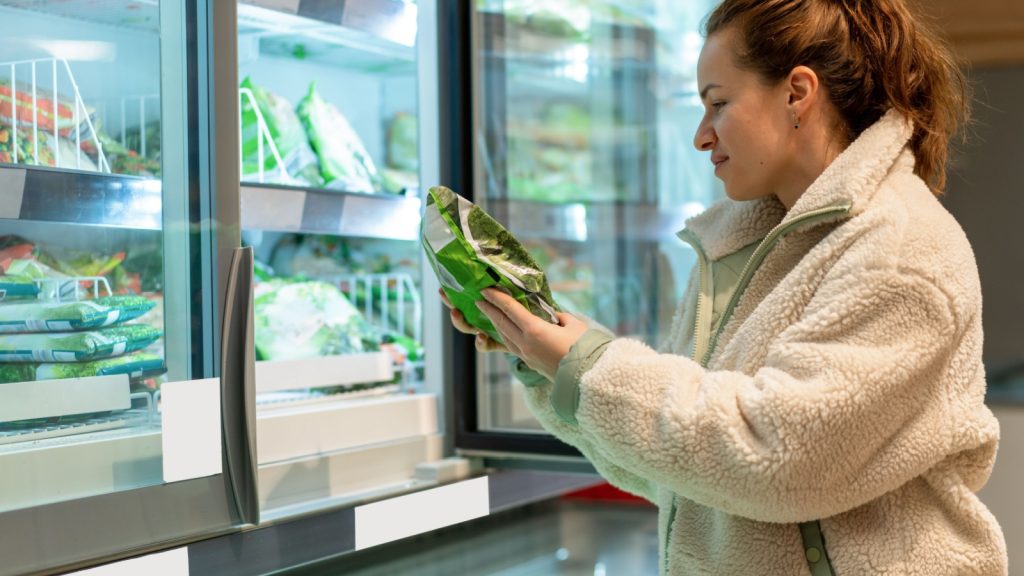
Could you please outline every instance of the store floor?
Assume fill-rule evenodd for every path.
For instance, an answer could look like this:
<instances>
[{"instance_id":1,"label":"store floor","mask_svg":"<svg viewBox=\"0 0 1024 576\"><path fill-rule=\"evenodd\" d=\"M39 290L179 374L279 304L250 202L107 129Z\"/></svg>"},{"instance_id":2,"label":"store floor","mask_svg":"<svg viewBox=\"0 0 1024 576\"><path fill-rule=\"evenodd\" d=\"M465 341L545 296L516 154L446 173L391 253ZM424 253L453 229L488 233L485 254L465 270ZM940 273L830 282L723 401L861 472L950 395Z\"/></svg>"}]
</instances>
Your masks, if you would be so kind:
<instances>
[{"instance_id":1,"label":"store floor","mask_svg":"<svg viewBox=\"0 0 1024 576\"><path fill-rule=\"evenodd\" d=\"M552 500L382 546L299 572L303 576L530 576L565 575L612 576L617 575L640 576L657 574L657 513L654 507L632 504Z\"/></svg>"}]
</instances>

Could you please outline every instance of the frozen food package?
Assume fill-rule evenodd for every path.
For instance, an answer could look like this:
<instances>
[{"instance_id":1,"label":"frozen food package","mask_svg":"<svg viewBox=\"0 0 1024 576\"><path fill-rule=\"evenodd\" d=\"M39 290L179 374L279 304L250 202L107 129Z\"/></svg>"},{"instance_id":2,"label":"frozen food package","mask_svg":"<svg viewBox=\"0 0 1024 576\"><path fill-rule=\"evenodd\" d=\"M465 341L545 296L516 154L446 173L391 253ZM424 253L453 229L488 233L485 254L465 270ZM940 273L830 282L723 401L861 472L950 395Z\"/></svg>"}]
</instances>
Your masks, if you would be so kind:
<instances>
[{"instance_id":1,"label":"frozen food package","mask_svg":"<svg viewBox=\"0 0 1024 576\"><path fill-rule=\"evenodd\" d=\"M0 334L0 362L81 362L118 356L144 349L162 336L161 330L144 324L132 324L104 328L90 331L10 334Z\"/></svg>"},{"instance_id":2,"label":"frozen food package","mask_svg":"<svg viewBox=\"0 0 1024 576\"><path fill-rule=\"evenodd\" d=\"M0 303L8 302L13 300L36 299L39 293L39 288L31 278L23 276L7 274L8 275L0 275Z\"/></svg>"},{"instance_id":3,"label":"frozen food package","mask_svg":"<svg viewBox=\"0 0 1024 576\"><path fill-rule=\"evenodd\" d=\"M88 300L69 302L49 302L39 301L17 302L0 305L0 333L62 332L82 330L117 325L139 317L153 308L155 303L143 296L129 295L117 295Z\"/></svg>"},{"instance_id":4,"label":"frozen food package","mask_svg":"<svg viewBox=\"0 0 1024 576\"><path fill-rule=\"evenodd\" d=\"M73 99L63 95L57 95L57 100L55 105L52 90L41 90L34 94L30 85L19 83L13 86L9 80L0 80L0 122L10 125L16 125L37 128L39 132L53 135L55 122L59 136L69 136L76 126L76 118L79 123L84 122L86 116L91 116L93 109L79 107L77 119L75 112L75 103Z\"/></svg>"},{"instance_id":5,"label":"frozen food package","mask_svg":"<svg viewBox=\"0 0 1024 576\"><path fill-rule=\"evenodd\" d=\"M260 159L260 134L257 112L262 116L269 134L275 145L287 172L287 178L267 142L263 141L263 161L264 177L265 181L286 183L296 180L315 186L322 185L317 159L307 140L304 128L290 102L268 90L255 84L247 76L240 86L252 93L252 100L245 96L241 97L242 170L244 179L251 179L259 175Z\"/></svg>"},{"instance_id":6,"label":"frozen food package","mask_svg":"<svg viewBox=\"0 0 1024 576\"><path fill-rule=\"evenodd\" d=\"M86 362L24 363L0 363L0 384L14 382L27 382L40 380L78 378L109 375L127 374L131 377L157 374L164 370L164 361L160 356L144 352L138 352L116 357Z\"/></svg>"},{"instance_id":7,"label":"frozen food package","mask_svg":"<svg viewBox=\"0 0 1024 576\"><path fill-rule=\"evenodd\" d=\"M315 83L311 83L307 94L299 103L297 112L306 130L309 141L319 158L321 175L324 181L329 187L351 192L375 193L381 190L380 177L374 163L358 135L343 114L332 104L322 99L316 90Z\"/></svg>"},{"instance_id":8,"label":"frozen food package","mask_svg":"<svg viewBox=\"0 0 1024 576\"><path fill-rule=\"evenodd\" d=\"M418 124L416 115L405 112L398 112L390 120L387 131L387 165L396 170L413 173L417 172L419 168L418 133Z\"/></svg>"},{"instance_id":9,"label":"frozen food package","mask_svg":"<svg viewBox=\"0 0 1024 576\"><path fill-rule=\"evenodd\" d=\"M254 291L255 345L258 358L262 360L284 360L374 351L380 348L380 336L336 286L320 281L304 281L270 280L257 285Z\"/></svg>"},{"instance_id":10,"label":"frozen food package","mask_svg":"<svg viewBox=\"0 0 1024 576\"><path fill-rule=\"evenodd\" d=\"M98 167L84 149L87 142L83 142L83 150L78 150L73 142L63 136L55 140L52 131L33 131L31 127L20 126L15 129L4 120L0 120L0 163L13 163L46 166L87 171L98 171Z\"/></svg>"},{"instance_id":11,"label":"frozen food package","mask_svg":"<svg viewBox=\"0 0 1024 576\"><path fill-rule=\"evenodd\" d=\"M556 313L561 310L552 297L545 274L517 239L483 210L446 187L437 186L430 188L421 228L421 238L424 249L448 299L464 316L469 324L485 332L497 342L500 338L490 321L477 308L475 303L483 299L481 291L492 286L511 295L537 316L552 323L557 323Z\"/></svg>"}]
</instances>

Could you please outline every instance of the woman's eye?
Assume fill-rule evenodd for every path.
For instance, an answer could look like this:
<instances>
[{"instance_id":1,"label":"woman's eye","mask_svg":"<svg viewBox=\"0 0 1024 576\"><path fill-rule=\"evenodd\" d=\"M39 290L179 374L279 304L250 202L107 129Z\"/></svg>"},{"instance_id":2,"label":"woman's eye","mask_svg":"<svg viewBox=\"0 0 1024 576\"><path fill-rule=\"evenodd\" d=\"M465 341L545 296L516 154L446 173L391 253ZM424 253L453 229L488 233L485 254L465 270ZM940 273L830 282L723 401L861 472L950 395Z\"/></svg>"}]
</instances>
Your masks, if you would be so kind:
<instances>
[{"instance_id":1,"label":"woman's eye","mask_svg":"<svg viewBox=\"0 0 1024 576\"><path fill-rule=\"evenodd\" d=\"M712 108L716 110L720 110L725 104L725 102L723 101L716 101L712 103Z\"/></svg>"}]
</instances>

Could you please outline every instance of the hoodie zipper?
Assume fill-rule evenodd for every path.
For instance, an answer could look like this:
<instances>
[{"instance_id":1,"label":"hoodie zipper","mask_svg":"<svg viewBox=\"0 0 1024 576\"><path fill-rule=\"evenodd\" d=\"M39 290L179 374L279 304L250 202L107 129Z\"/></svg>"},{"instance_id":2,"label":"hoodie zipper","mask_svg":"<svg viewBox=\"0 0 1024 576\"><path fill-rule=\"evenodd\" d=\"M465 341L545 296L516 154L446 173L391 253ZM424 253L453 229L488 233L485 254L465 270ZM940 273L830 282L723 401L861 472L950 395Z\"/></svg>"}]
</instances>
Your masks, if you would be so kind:
<instances>
[{"instance_id":1,"label":"hoodie zipper","mask_svg":"<svg viewBox=\"0 0 1024 576\"><path fill-rule=\"evenodd\" d=\"M826 220L833 217L848 213L851 207L848 203L837 206L831 206L807 212L786 223L781 223L771 230L756 248L740 273L736 289L730 298L717 328L712 335L711 319L714 295L713 271L699 239L688 229L684 229L679 235L680 239L690 244L697 254L699 263L700 287L696 303L694 335L694 343L691 357L705 369L714 351L721 333L731 317L738 302L757 269L770 251L780 239L802 225ZM677 508L677 496L673 492L669 512L664 545L665 552L664 573L668 575L670 550L669 543Z\"/></svg>"},{"instance_id":2,"label":"hoodie zipper","mask_svg":"<svg viewBox=\"0 0 1024 576\"><path fill-rule=\"evenodd\" d=\"M706 367L716 347L720 336L724 328L730 319L739 300L753 276L767 255L782 238L800 226L821 222L849 212L851 207L848 203L837 206L831 206L809 211L785 223L781 223L771 230L758 246L749 259L740 274L738 283L723 313L717 329L711 336L699 361L702 367Z\"/></svg>"},{"instance_id":3,"label":"hoodie zipper","mask_svg":"<svg viewBox=\"0 0 1024 576\"><path fill-rule=\"evenodd\" d=\"M703 357L710 339L711 325L711 315L713 306L714 284L713 271L702 245L697 237L686 228L680 233L679 237L692 246L698 257L700 286L696 303L694 337L693 346L691 350L691 358L697 361Z\"/></svg>"}]
</instances>

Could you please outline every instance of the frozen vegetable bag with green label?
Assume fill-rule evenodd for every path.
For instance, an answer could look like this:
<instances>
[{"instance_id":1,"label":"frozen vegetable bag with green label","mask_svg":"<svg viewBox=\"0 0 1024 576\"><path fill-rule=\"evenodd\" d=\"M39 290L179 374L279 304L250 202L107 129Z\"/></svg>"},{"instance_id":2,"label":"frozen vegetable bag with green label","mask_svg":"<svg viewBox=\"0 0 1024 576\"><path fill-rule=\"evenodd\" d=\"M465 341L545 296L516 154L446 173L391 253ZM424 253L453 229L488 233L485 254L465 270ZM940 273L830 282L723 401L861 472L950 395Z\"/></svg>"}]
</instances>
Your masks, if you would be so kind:
<instances>
[{"instance_id":1,"label":"frozen vegetable bag with green label","mask_svg":"<svg viewBox=\"0 0 1024 576\"><path fill-rule=\"evenodd\" d=\"M61 332L14 334L0 334L0 362L78 362L113 357L143 349L158 340L162 334L161 330L151 326L140 324L132 324L81 332Z\"/></svg>"},{"instance_id":2,"label":"frozen vegetable bag with green label","mask_svg":"<svg viewBox=\"0 0 1024 576\"><path fill-rule=\"evenodd\" d=\"M421 238L424 249L448 299L464 316L469 324L483 331L496 341L502 340L488 319L477 308L475 303L483 299L481 291L489 287L496 287L510 294L537 316L553 323L557 323L556 313L561 311L553 299L544 273L514 236L479 207L444 186L430 188L421 228Z\"/></svg>"},{"instance_id":3,"label":"frozen vegetable bag with green label","mask_svg":"<svg viewBox=\"0 0 1024 576\"><path fill-rule=\"evenodd\" d=\"M118 295L89 300L70 302L52 302L30 301L0 305L0 333L39 332L66 332L104 327L123 323L143 315L154 307L155 303L142 296L132 295Z\"/></svg>"}]
</instances>

